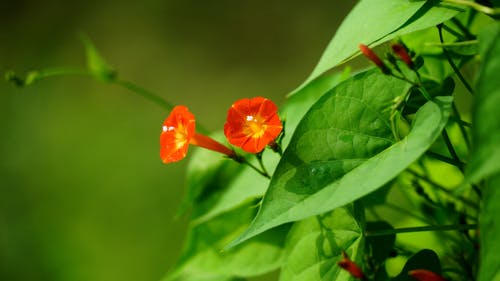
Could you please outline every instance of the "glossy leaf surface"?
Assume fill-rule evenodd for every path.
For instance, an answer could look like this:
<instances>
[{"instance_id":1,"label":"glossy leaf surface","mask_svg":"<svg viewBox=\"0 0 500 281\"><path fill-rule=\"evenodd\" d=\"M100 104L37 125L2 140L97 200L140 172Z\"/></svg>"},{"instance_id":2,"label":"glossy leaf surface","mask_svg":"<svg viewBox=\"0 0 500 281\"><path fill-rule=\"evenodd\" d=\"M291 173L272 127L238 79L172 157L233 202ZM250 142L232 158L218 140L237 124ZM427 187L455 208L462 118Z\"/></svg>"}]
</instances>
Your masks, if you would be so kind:
<instances>
[{"instance_id":1,"label":"glossy leaf surface","mask_svg":"<svg viewBox=\"0 0 500 281\"><path fill-rule=\"evenodd\" d=\"M423 106L416 115L411 133L400 141L394 143L389 121L391 101L406 90L406 84L398 80L385 77L377 71L369 71L358 75L346 81L322 97L310 110L299 125L284 156L278 166L258 215L248 230L233 243L233 246L259 233L286 222L295 221L328 211L354 201L381 187L397 175L425 152L439 135L448 118L451 101L451 97L439 97Z\"/></svg>"}]
</instances>

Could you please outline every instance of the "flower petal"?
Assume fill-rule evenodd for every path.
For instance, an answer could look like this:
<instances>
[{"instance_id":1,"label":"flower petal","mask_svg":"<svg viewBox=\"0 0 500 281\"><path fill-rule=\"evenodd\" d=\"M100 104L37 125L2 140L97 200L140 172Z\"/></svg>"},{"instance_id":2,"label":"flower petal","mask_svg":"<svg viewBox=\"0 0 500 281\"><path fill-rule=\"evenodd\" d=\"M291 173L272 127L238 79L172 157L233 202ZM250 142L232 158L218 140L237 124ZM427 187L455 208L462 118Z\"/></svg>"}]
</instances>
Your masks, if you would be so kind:
<instances>
[{"instance_id":1,"label":"flower petal","mask_svg":"<svg viewBox=\"0 0 500 281\"><path fill-rule=\"evenodd\" d=\"M244 150L251 153L257 153L261 151L277 137L281 133L282 127L281 121L277 113L278 109L276 105L271 100L261 97L256 97L250 99L246 98L236 101L228 111L226 123L224 127L224 132L229 142L234 145L240 147Z\"/></svg>"},{"instance_id":2,"label":"flower petal","mask_svg":"<svg viewBox=\"0 0 500 281\"><path fill-rule=\"evenodd\" d=\"M191 138L194 136L195 130L195 116L184 106L176 106L165 120L162 128L162 132L160 136L160 157L164 163L169 163L178 161L184 158L186 155Z\"/></svg>"}]
</instances>

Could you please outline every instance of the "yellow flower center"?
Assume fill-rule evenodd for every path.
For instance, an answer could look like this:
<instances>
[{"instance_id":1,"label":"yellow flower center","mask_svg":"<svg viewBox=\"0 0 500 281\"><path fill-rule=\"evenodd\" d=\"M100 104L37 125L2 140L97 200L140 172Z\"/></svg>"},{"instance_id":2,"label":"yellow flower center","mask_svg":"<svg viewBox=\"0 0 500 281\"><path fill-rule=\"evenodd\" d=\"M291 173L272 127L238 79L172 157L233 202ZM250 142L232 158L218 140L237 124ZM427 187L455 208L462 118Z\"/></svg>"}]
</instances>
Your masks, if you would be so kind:
<instances>
[{"instance_id":1,"label":"yellow flower center","mask_svg":"<svg viewBox=\"0 0 500 281\"><path fill-rule=\"evenodd\" d=\"M179 122L177 125L177 127L173 126L163 126L163 131L166 132L174 131L175 147L176 150L181 148L185 145L188 140L187 139L187 131L183 124Z\"/></svg>"},{"instance_id":2,"label":"yellow flower center","mask_svg":"<svg viewBox=\"0 0 500 281\"><path fill-rule=\"evenodd\" d=\"M176 149L179 149L186 145L187 139L187 131L185 127L180 123L179 123L177 127L178 128L175 128Z\"/></svg>"},{"instance_id":3,"label":"yellow flower center","mask_svg":"<svg viewBox=\"0 0 500 281\"><path fill-rule=\"evenodd\" d=\"M245 134L250 136L253 138L259 138L263 136L267 129L267 126L260 116L253 116L249 115L246 117L246 121L244 131Z\"/></svg>"}]
</instances>

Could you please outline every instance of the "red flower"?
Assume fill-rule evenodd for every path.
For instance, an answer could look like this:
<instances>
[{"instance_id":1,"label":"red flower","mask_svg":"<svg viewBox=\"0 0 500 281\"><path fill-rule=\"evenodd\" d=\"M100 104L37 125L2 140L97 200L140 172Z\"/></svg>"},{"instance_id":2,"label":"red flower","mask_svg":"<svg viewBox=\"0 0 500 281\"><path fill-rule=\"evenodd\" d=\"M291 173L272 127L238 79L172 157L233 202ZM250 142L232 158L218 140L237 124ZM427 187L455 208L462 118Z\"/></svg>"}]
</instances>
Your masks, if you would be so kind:
<instances>
[{"instance_id":1,"label":"red flower","mask_svg":"<svg viewBox=\"0 0 500 281\"><path fill-rule=\"evenodd\" d=\"M415 269L417 270L412 270L407 273L415 279L415 280L422 281L447 281L447 279L446 279L440 275L431 271L424 269Z\"/></svg>"},{"instance_id":2,"label":"red flower","mask_svg":"<svg viewBox=\"0 0 500 281\"><path fill-rule=\"evenodd\" d=\"M236 101L228 111L226 123L224 127L224 132L226 137L231 144L237 146L250 153L260 153L268 144L272 144L276 138L280 135L283 127L280 119L277 113L277 106L271 100L261 97L256 97L250 99L246 98Z\"/></svg>"},{"instance_id":3,"label":"red flower","mask_svg":"<svg viewBox=\"0 0 500 281\"><path fill-rule=\"evenodd\" d=\"M164 163L169 163L181 160L186 156L189 144L191 144L206 148L214 151L222 153L234 159L235 155L232 150L209 137L195 132L195 116L184 106L176 106L165 120L163 124L162 131L160 138L160 157Z\"/></svg>"},{"instance_id":4,"label":"red flower","mask_svg":"<svg viewBox=\"0 0 500 281\"><path fill-rule=\"evenodd\" d=\"M367 46L363 44L359 44L359 46L358 46L363 55L369 59L381 69L384 74L389 74L390 72L390 70L377 55L372 49Z\"/></svg>"},{"instance_id":5,"label":"red flower","mask_svg":"<svg viewBox=\"0 0 500 281\"><path fill-rule=\"evenodd\" d=\"M343 259L341 261L337 262L338 265L347 271L355 278L364 280L364 274L360 267L355 263L351 260L345 252L342 252L342 257Z\"/></svg>"}]
</instances>

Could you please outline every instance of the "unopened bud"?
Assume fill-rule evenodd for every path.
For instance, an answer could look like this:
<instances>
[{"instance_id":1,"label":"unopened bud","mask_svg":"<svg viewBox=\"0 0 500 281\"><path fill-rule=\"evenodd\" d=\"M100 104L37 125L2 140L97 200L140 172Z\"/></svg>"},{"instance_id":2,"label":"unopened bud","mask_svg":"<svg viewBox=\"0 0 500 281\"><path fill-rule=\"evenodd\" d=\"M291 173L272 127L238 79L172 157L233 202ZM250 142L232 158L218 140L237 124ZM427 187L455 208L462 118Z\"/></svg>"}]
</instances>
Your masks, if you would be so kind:
<instances>
[{"instance_id":1,"label":"unopened bud","mask_svg":"<svg viewBox=\"0 0 500 281\"><path fill-rule=\"evenodd\" d=\"M446 279L440 275L431 271L424 269L415 269L417 270L412 270L407 273L415 279L415 280L422 281L447 281L447 279Z\"/></svg>"},{"instance_id":2,"label":"unopened bud","mask_svg":"<svg viewBox=\"0 0 500 281\"><path fill-rule=\"evenodd\" d=\"M342 252L342 260L337 263L340 267L347 271L355 278L364 280L364 274L360 267L353 262L353 261L349 259L348 255L344 252Z\"/></svg>"},{"instance_id":3,"label":"unopened bud","mask_svg":"<svg viewBox=\"0 0 500 281\"><path fill-rule=\"evenodd\" d=\"M406 65L412 69L413 69L414 65L414 64L411 57L408 52L405 46L401 44L397 43L392 45L392 49L395 54L399 56L399 57Z\"/></svg>"},{"instance_id":4,"label":"unopened bud","mask_svg":"<svg viewBox=\"0 0 500 281\"><path fill-rule=\"evenodd\" d=\"M369 59L376 65L381 69L384 74L390 74L391 72L390 70L371 48L363 44L359 44L359 48L363 55Z\"/></svg>"}]
</instances>

